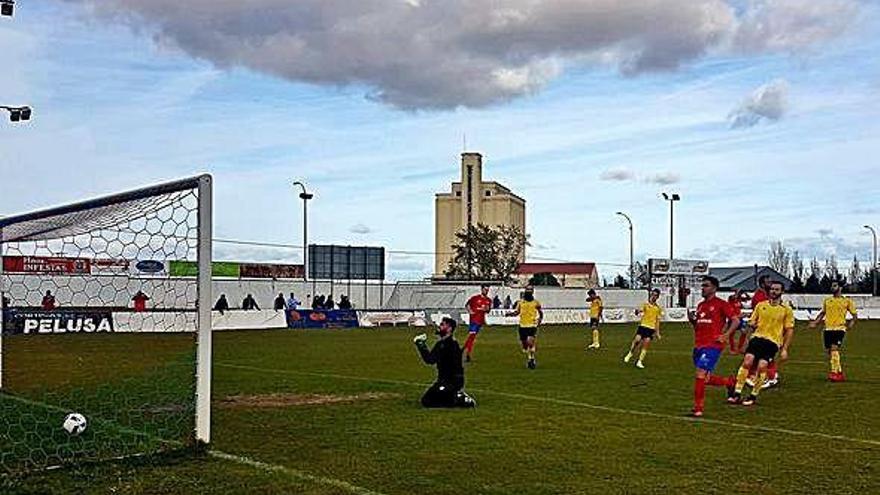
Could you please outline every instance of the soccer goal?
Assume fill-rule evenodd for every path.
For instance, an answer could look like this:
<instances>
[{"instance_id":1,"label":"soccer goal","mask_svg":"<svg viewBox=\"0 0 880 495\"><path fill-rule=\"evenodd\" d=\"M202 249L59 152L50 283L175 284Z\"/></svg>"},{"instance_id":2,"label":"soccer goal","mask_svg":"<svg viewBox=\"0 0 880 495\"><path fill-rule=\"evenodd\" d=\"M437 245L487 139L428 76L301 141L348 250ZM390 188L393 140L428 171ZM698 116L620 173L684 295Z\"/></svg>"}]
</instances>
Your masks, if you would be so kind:
<instances>
[{"instance_id":1,"label":"soccer goal","mask_svg":"<svg viewBox=\"0 0 880 495\"><path fill-rule=\"evenodd\" d=\"M0 477L77 463L143 456L198 447L210 442L211 328L211 278L212 192L211 177L206 175L13 217L0 218L0 421Z\"/></svg>"}]
</instances>

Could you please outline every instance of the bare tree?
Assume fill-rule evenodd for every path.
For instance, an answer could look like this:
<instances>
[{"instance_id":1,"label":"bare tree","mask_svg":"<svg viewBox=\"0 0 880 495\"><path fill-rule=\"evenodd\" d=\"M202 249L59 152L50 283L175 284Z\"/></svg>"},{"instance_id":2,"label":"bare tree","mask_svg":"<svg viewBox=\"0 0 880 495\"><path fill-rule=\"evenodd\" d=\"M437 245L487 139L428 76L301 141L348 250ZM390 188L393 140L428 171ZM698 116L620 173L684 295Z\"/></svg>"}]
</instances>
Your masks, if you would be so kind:
<instances>
[{"instance_id":1,"label":"bare tree","mask_svg":"<svg viewBox=\"0 0 880 495\"><path fill-rule=\"evenodd\" d=\"M768 263L770 267L785 276L789 276L789 268L791 259L791 255L786 249L781 241L773 242L768 252Z\"/></svg>"},{"instance_id":2,"label":"bare tree","mask_svg":"<svg viewBox=\"0 0 880 495\"><path fill-rule=\"evenodd\" d=\"M837 280L839 277L839 272L837 259L835 254L831 254L826 260L825 264L824 273L829 279L833 280Z\"/></svg>"},{"instance_id":3,"label":"bare tree","mask_svg":"<svg viewBox=\"0 0 880 495\"><path fill-rule=\"evenodd\" d=\"M635 288L644 288L650 286L650 276L649 276L647 264L644 264L638 261L635 261L633 267L633 276L635 284Z\"/></svg>"},{"instance_id":4,"label":"bare tree","mask_svg":"<svg viewBox=\"0 0 880 495\"><path fill-rule=\"evenodd\" d=\"M857 255L854 255L852 263L849 274L849 279L853 284L857 284L861 281L862 277L862 271Z\"/></svg>"},{"instance_id":5,"label":"bare tree","mask_svg":"<svg viewBox=\"0 0 880 495\"><path fill-rule=\"evenodd\" d=\"M822 272L818 259L814 256L810 263L810 267L811 275L817 279L821 278Z\"/></svg>"},{"instance_id":6,"label":"bare tree","mask_svg":"<svg viewBox=\"0 0 880 495\"><path fill-rule=\"evenodd\" d=\"M804 277L805 273L805 268L803 259L800 254L796 249L791 256L791 266L793 277L802 281L806 279Z\"/></svg>"}]
</instances>

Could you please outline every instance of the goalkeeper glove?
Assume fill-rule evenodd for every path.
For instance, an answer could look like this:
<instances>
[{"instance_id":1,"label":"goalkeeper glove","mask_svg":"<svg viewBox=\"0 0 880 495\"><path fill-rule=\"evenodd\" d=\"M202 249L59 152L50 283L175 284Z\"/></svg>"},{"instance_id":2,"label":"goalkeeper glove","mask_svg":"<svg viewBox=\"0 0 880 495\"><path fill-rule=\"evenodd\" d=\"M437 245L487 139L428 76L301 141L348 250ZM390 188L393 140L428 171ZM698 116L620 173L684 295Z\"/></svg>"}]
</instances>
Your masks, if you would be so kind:
<instances>
[{"instance_id":1,"label":"goalkeeper glove","mask_svg":"<svg viewBox=\"0 0 880 495\"><path fill-rule=\"evenodd\" d=\"M416 345L423 344L427 341L427 335L423 333L414 337L413 341Z\"/></svg>"}]
</instances>

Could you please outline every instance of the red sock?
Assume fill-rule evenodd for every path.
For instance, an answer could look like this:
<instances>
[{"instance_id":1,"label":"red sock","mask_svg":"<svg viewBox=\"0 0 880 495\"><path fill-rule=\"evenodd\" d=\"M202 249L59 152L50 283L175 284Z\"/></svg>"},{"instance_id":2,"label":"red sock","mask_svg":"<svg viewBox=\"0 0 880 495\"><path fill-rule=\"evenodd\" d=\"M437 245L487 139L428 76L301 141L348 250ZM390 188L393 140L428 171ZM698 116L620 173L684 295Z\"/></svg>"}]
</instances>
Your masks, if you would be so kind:
<instances>
[{"instance_id":1,"label":"red sock","mask_svg":"<svg viewBox=\"0 0 880 495\"><path fill-rule=\"evenodd\" d=\"M770 379L775 379L777 375L777 366L776 362L771 362L768 367L767 372L767 378Z\"/></svg>"},{"instance_id":2,"label":"red sock","mask_svg":"<svg viewBox=\"0 0 880 495\"><path fill-rule=\"evenodd\" d=\"M467 354L471 354L476 337L477 334L473 333L470 333L465 343L465 349L467 353Z\"/></svg>"},{"instance_id":3,"label":"red sock","mask_svg":"<svg viewBox=\"0 0 880 495\"><path fill-rule=\"evenodd\" d=\"M731 352L737 352L738 348L736 347L734 338L734 334L732 333L729 337L729 348Z\"/></svg>"},{"instance_id":4,"label":"red sock","mask_svg":"<svg viewBox=\"0 0 880 495\"><path fill-rule=\"evenodd\" d=\"M706 382L705 379L695 378L694 387L694 409L698 411L702 411L704 406L704 402Z\"/></svg>"},{"instance_id":5,"label":"red sock","mask_svg":"<svg viewBox=\"0 0 880 495\"><path fill-rule=\"evenodd\" d=\"M708 385L712 386L716 386L725 387L729 385L734 381L734 377L732 376L723 377L723 376L710 375L708 379Z\"/></svg>"}]
</instances>

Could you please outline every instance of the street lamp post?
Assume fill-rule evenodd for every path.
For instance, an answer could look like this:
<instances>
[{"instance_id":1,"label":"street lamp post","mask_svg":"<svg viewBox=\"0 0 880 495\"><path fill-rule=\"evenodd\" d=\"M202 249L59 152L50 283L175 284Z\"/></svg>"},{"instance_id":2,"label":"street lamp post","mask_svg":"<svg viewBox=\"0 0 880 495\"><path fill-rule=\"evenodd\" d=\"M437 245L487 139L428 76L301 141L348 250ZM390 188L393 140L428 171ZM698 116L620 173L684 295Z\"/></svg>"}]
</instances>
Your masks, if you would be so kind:
<instances>
[{"instance_id":1,"label":"street lamp post","mask_svg":"<svg viewBox=\"0 0 880 495\"><path fill-rule=\"evenodd\" d=\"M629 233L629 256L630 260L629 262L630 288L634 288L634 230L633 223L630 217L626 214L622 212L618 211L616 214L625 218L628 223Z\"/></svg>"},{"instance_id":2,"label":"street lamp post","mask_svg":"<svg viewBox=\"0 0 880 495\"><path fill-rule=\"evenodd\" d=\"M664 192L662 195L663 199L669 202L670 206L670 239L669 237L670 252L669 256L670 260L674 259L673 238L674 240L674 202L680 201L681 197L678 193L668 194Z\"/></svg>"},{"instance_id":3,"label":"street lamp post","mask_svg":"<svg viewBox=\"0 0 880 495\"><path fill-rule=\"evenodd\" d=\"M0 105L0 109L8 111L10 116L10 121L14 122L25 121L30 120L32 113L32 108L28 106L13 107Z\"/></svg>"},{"instance_id":4,"label":"street lamp post","mask_svg":"<svg viewBox=\"0 0 880 495\"><path fill-rule=\"evenodd\" d=\"M864 228L870 230L873 236L873 254L872 273L873 283L872 296L878 296L878 242L877 233L875 229L869 225L865 225Z\"/></svg>"},{"instance_id":5,"label":"street lamp post","mask_svg":"<svg viewBox=\"0 0 880 495\"><path fill-rule=\"evenodd\" d=\"M308 217L307 210L308 200L313 199L314 194L307 192L305 185L301 182L297 181L292 184L295 186L299 186L303 191L298 195L303 201L303 249L304 281L308 281Z\"/></svg>"}]
</instances>

